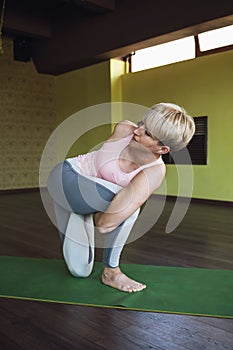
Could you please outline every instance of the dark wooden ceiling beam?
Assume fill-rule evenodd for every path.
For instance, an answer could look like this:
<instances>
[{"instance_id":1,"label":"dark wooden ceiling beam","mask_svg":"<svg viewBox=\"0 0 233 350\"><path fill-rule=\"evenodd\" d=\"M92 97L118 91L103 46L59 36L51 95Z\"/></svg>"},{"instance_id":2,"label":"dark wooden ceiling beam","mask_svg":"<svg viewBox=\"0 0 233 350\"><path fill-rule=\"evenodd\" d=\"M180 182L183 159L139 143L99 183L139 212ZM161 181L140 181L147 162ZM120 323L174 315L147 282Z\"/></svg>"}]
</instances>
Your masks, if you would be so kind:
<instances>
[{"instance_id":1,"label":"dark wooden ceiling beam","mask_svg":"<svg viewBox=\"0 0 233 350\"><path fill-rule=\"evenodd\" d=\"M39 11L36 8L28 7L25 8L15 1L14 4L6 1L5 13L4 17L3 26L3 32L7 34L11 34L29 37L34 38L49 38L51 34L50 29L50 19L48 13Z\"/></svg>"}]
</instances>

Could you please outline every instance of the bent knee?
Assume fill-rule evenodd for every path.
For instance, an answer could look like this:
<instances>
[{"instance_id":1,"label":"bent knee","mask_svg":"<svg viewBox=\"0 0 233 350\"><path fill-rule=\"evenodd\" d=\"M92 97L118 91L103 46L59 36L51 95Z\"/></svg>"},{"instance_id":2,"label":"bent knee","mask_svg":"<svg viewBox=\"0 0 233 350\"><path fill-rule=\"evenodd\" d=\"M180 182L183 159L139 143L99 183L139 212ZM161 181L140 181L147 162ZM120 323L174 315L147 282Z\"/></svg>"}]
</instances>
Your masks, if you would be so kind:
<instances>
[{"instance_id":1,"label":"bent knee","mask_svg":"<svg viewBox=\"0 0 233 350\"><path fill-rule=\"evenodd\" d=\"M91 273L90 269L86 268L83 267L83 268L72 266L68 266L68 268L70 272L74 277L85 278L85 277L89 277Z\"/></svg>"}]
</instances>

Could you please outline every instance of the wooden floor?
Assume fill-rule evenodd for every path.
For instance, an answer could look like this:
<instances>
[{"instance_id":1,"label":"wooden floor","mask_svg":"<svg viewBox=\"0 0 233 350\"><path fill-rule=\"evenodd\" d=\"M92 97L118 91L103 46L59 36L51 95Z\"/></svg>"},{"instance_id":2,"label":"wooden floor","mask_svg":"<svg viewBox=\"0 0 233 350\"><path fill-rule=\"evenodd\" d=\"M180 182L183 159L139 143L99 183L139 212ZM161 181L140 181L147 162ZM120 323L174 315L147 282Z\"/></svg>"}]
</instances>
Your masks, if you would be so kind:
<instances>
[{"instance_id":1,"label":"wooden floor","mask_svg":"<svg viewBox=\"0 0 233 350\"><path fill-rule=\"evenodd\" d=\"M7 350L90 350L140 350L148 349L167 350L233 350L233 319L229 319L189 316L89 307L85 307L61 304L0 298L0 350ZM175 266L233 269L233 257L232 208L228 207L196 203L192 203L183 221L173 233L168 235L164 231L173 203L168 201L162 214L155 226L145 235L138 240L126 246L122 255L122 262ZM56 229L47 217L41 202L39 194L35 193L2 195L0 199L0 210L1 214L0 227L0 255L7 255L31 257L62 258L60 244ZM101 249L97 249L96 256L97 261L101 259Z\"/></svg>"}]
</instances>

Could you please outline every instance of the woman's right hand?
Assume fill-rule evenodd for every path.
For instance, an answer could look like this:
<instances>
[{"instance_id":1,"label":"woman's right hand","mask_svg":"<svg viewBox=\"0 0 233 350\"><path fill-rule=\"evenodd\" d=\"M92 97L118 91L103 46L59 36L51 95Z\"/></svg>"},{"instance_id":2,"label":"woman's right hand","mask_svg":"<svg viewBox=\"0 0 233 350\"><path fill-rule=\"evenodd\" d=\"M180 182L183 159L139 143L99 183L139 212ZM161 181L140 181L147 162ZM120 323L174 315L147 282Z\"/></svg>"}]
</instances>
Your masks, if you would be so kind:
<instances>
[{"instance_id":1,"label":"woman's right hand","mask_svg":"<svg viewBox=\"0 0 233 350\"><path fill-rule=\"evenodd\" d=\"M105 213L99 212L98 212L93 215L94 220L94 224L96 228L97 228L99 232L105 234L103 233L108 233L114 230L117 226L115 225L113 226L109 224L111 223L104 222L103 218L103 214Z\"/></svg>"}]
</instances>

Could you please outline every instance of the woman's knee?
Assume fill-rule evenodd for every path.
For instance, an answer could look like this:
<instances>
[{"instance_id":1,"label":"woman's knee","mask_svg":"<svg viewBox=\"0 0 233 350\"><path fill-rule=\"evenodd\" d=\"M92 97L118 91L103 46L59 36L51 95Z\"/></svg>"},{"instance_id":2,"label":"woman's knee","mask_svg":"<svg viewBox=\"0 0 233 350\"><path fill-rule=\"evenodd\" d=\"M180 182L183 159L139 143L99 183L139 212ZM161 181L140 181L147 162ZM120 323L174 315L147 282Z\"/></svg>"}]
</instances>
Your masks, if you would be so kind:
<instances>
[{"instance_id":1,"label":"woman's knee","mask_svg":"<svg viewBox=\"0 0 233 350\"><path fill-rule=\"evenodd\" d=\"M64 258L67 266L71 274L75 277L87 277L91 274L92 268L92 264L88 264L88 260L86 258L85 260L79 259L76 258L76 259L68 254L64 254Z\"/></svg>"},{"instance_id":2,"label":"woman's knee","mask_svg":"<svg viewBox=\"0 0 233 350\"><path fill-rule=\"evenodd\" d=\"M83 278L88 277L90 276L91 272L92 271L85 266L82 266L70 264L68 265L67 263L67 266L71 274L75 277Z\"/></svg>"},{"instance_id":3,"label":"woman's knee","mask_svg":"<svg viewBox=\"0 0 233 350\"><path fill-rule=\"evenodd\" d=\"M91 274L93 266L94 259L93 255L91 261L89 261L90 259L90 250L87 240L85 243L83 240L82 244L78 243L66 236L64 241L63 248L63 253L64 259L69 270L71 274L75 277L87 277Z\"/></svg>"}]
</instances>

